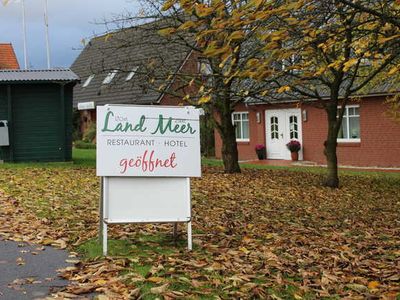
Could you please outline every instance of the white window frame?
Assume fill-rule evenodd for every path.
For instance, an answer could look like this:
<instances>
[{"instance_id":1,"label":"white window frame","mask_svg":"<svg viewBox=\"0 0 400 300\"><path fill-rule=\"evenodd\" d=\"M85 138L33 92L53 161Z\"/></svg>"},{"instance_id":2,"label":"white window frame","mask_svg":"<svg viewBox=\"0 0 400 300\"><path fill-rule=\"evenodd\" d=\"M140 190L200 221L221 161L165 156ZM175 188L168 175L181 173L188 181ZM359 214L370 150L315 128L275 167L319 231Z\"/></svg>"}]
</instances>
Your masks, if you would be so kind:
<instances>
[{"instance_id":1,"label":"white window frame","mask_svg":"<svg viewBox=\"0 0 400 300\"><path fill-rule=\"evenodd\" d=\"M85 81L82 86L84 88L88 86L94 78L95 76L95 74L91 74Z\"/></svg>"},{"instance_id":2,"label":"white window frame","mask_svg":"<svg viewBox=\"0 0 400 300\"><path fill-rule=\"evenodd\" d=\"M249 142L250 140L250 127L249 112L233 112L232 115L232 121L233 125L235 125L235 121L239 121L240 127L241 125L241 131L243 135L243 115L247 115L248 129L248 138L240 138L236 137L236 141L241 142ZM240 120L235 120L234 117L236 115L240 115ZM236 129L235 131L235 136L236 134Z\"/></svg>"},{"instance_id":3,"label":"white window frame","mask_svg":"<svg viewBox=\"0 0 400 300\"><path fill-rule=\"evenodd\" d=\"M110 84L118 72L118 70L114 70L109 73L108 74L104 79L102 83L104 85Z\"/></svg>"},{"instance_id":4,"label":"white window frame","mask_svg":"<svg viewBox=\"0 0 400 300\"><path fill-rule=\"evenodd\" d=\"M139 67L138 66L134 66L131 70L131 71L127 76L125 80L126 81L130 81L135 75Z\"/></svg>"},{"instance_id":5,"label":"white window frame","mask_svg":"<svg viewBox=\"0 0 400 300\"><path fill-rule=\"evenodd\" d=\"M345 110L342 121L342 123L345 119L347 123L347 128L348 132L347 133L349 137L350 135L350 126L349 117L348 112L349 114L349 108L358 108L359 110L359 115L358 113L359 122L361 117L360 110L360 105L346 105L345 108ZM353 143L357 143L361 142L361 138L337 138L337 142ZM360 127L360 136L361 134L361 125ZM340 109L340 107L337 108Z\"/></svg>"}]
</instances>

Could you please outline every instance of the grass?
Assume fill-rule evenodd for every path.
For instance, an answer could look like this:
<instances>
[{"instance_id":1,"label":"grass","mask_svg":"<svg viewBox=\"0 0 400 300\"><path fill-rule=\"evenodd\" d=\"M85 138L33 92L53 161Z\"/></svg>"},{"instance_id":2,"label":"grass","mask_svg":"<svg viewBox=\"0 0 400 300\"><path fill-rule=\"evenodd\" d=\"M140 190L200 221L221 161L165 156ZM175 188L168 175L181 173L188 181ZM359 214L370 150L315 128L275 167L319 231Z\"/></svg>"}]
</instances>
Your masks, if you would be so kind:
<instances>
[{"instance_id":1,"label":"grass","mask_svg":"<svg viewBox=\"0 0 400 300\"><path fill-rule=\"evenodd\" d=\"M316 174L323 174L326 172L326 168L317 166L313 167L303 166L282 166L264 165L260 165L245 163L240 163L240 167L248 169L258 169L281 170L285 170L299 172L304 172ZM400 179L400 172L392 172L378 171L370 170L372 171L365 170L361 170L353 169L355 170L343 169L339 169L339 175L356 176L383 177L393 178ZM223 166L222 161L217 159L203 158L201 163L208 166L219 167Z\"/></svg>"},{"instance_id":2,"label":"grass","mask_svg":"<svg viewBox=\"0 0 400 300\"><path fill-rule=\"evenodd\" d=\"M102 246L97 239L91 239L78 246L77 250L80 255L85 259L89 260L90 259L95 259L102 256ZM121 256L126 257L130 254L130 250L131 244L128 240L109 240L108 243L109 248L108 251L110 256Z\"/></svg>"},{"instance_id":3,"label":"grass","mask_svg":"<svg viewBox=\"0 0 400 300\"><path fill-rule=\"evenodd\" d=\"M26 168L77 168L75 167L82 168L96 168L96 149L73 149L72 158L72 162L40 162L18 163L8 163L0 164L0 169L5 169Z\"/></svg>"},{"instance_id":4,"label":"grass","mask_svg":"<svg viewBox=\"0 0 400 300\"><path fill-rule=\"evenodd\" d=\"M149 259L149 257L162 256L168 257L172 254L177 253L185 246L186 240L180 239L175 243L172 241L171 236L164 234L155 234L151 235L139 234L132 240L108 240L108 255L114 257L131 259L130 270L143 277L143 281L136 282L136 286L140 288L141 298L147 300L159 299L158 295L152 293L151 289L168 282L170 290L179 291L193 291L193 287L191 284L191 280L183 275L170 276L166 276L169 271L163 268L153 273L154 264ZM84 260L96 260L102 256L102 246L97 239L91 239L78 246L77 251ZM270 288L268 292L271 296L284 299L293 299L293 297L300 289L287 283L283 288L277 289ZM198 299L214 299L220 296L229 297L223 290L209 294L206 296L198 294ZM224 279L217 272L202 270L203 275L213 278ZM301 299L315 299L314 293L304 293ZM160 282L153 282L150 278L160 278L164 276L164 281ZM212 286L204 286L196 290L200 292L203 289L212 289ZM262 284L264 280L256 279L255 282ZM287 278L288 283L293 279Z\"/></svg>"},{"instance_id":5,"label":"grass","mask_svg":"<svg viewBox=\"0 0 400 300\"><path fill-rule=\"evenodd\" d=\"M136 282L136 286L140 288L141 298L147 300L160 298L158 295L151 293L151 289L156 287L164 283L168 282L171 289L178 291L182 290L185 291L192 289L190 283L182 281L183 276L177 277L171 277L160 282L151 280L151 278L161 278L158 276L165 276L168 270L162 269L153 272L154 264L149 258L152 257L167 257L172 254L176 254L180 251L185 248L186 242L183 238L173 241L172 236L164 233L165 234L154 234L152 235L138 234L131 240L124 239L116 240L108 240L108 255L112 257L124 258L128 258L130 261L129 269L142 277L144 280ZM102 256L102 246L97 239L91 239L78 246L77 251L83 260L96 260Z\"/></svg>"},{"instance_id":6,"label":"grass","mask_svg":"<svg viewBox=\"0 0 400 300\"><path fill-rule=\"evenodd\" d=\"M138 234L133 239L129 240L124 239L120 240L108 240L108 256L114 256L132 258L146 258L150 255L169 255L180 250L185 248L186 240L181 238L175 242L171 236L166 234L158 234L148 235ZM79 245L77 250L81 254L82 258L87 260L96 258L102 256L102 246L97 239L91 239Z\"/></svg>"},{"instance_id":7,"label":"grass","mask_svg":"<svg viewBox=\"0 0 400 300\"><path fill-rule=\"evenodd\" d=\"M74 165L80 166L91 167L95 167L96 165L96 149L73 149L73 161Z\"/></svg>"},{"instance_id":8,"label":"grass","mask_svg":"<svg viewBox=\"0 0 400 300\"><path fill-rule=\"evenodd\" d=\"M0 164L0 169L5 168L32 168L30 167L40 168L96 168L96 149L74 149L73 151L73 157L72 162L35 163L15 163L17 164L10 163ZM323 174L327 171L325 167L289 166L255 165L257 164L241 163L240 166L247 169L257 169L280 170L285 170L299 172L303 172L315 174ZM339 170L339 175L354 176L382 177L400 179L400 172L393 172L360 170L354 169L355 170L344 169ZM219 167L223 166L222 160L207 158L202 158L202 163L204 166Z\"/></svg>"},{"instance_id":9,"label":"grass","mask_svg":"<svg viewBox=\"0 0 400 300\"><path fill-rule=\"evenodd\" d=\"M325 167L290 166L280 166L262 165L258 165L246 163L241 163L240 166L247 169L258 169L281 170L286 170L298 172L305 172L317 174L323 174L327 171ZM96 150L88 149L74 149L73 153L73 157L74 165L91 167L95 167L96 163ZM400 172L387 172L383 171L367 170L359 170L339 169L339 175L358 176L360 175L372 177L384 177L400 179ZM209 158L202 158L202 164L206 166L210 166L219 167L223 166L222 160L215 159Z\"/></svg>"},{"instance_id":10,"label":"grass","mask_svg":"<svg viewBox=\"0 0 400 300\"><path fill-rule=\"evenodd\" d=\"M31 162L27 163L23 162L25 163L8 163L0 164L0 169L12 169L31 168L69 168L73 167L73 162Z\"/></svg>"}]
</instances>

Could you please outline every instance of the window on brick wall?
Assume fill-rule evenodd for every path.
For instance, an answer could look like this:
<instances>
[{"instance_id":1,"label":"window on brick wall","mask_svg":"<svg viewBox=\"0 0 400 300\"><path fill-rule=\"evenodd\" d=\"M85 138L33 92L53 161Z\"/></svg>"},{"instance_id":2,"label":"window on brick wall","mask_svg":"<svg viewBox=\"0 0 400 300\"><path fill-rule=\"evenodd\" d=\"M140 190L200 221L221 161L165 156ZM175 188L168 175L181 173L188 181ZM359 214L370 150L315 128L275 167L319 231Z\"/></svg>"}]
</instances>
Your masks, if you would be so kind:
<instances>
[{"instance_id":1,"label":"window on brick wall","mask_svg":"<svg viewBox=\"0 0 400 300\"><path fill-rule=\"evenodd\" d=\"M239 141L249 141L249 123L248 112L236 112L232 114L233 124L235 125L236 131L236 140Z\"/></svg>"},{"instance_id":2,"label":"window on brick wall","mask_svg":"<svg viewBox=\"0 0 400 300\"><path fill-rule=\"evenodd\" d=\"M342 125L339 131L338 136L338 142L360 142L360 120L359 105L351 105L345 107L345 111L343 116Z\"/></svg>"}]
</instances>

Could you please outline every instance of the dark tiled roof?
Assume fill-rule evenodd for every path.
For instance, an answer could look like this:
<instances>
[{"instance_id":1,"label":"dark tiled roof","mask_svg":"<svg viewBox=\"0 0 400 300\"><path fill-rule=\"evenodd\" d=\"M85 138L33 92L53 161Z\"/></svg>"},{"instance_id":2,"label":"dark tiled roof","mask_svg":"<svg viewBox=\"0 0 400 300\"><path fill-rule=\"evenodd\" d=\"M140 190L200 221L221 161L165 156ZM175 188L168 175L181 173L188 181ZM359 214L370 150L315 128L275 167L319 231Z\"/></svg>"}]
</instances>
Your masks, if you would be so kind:
<instances>
[{"instance_id":1,"label":"dark tiled roof","mask_svg":"<svg viewBox=\"0 0 400 300\"><path fill-rule=\"evenodd\" d=\"M264 84L264 90L268 91L267 95L263 97L250 97L246 99L246 103L251 104L278 103L305 101L313 101L317 99L317 97L308 97L303 94L292 90L288 92L278 93L277 91L280 86L290 85L284 82L286 81L281 78L280 84L272 83L268 84ZM357 97L361 98L377 96L388 96L400 92L400 82L397 81L397 77L380 80L376 80L350 96L354 98ZM310 84L308 88L297 86L298 89L310 94L312 93L311 90L316 90L319 96L323 99L329 99L330 92L326 85L316 83L313 85ZM345 94L346 81L341 85L340 96Z\"/></svg>"},{"instance_id":2,"label":"dark tiled roof","mask_svg":"<svg viewBox=\"0 0 400 300\"><path fill-rule=\"evenodd\" d=\"M114 32L110 34L94 38L90 41L70 68L81 77L81 83L74 87L74 108L81 102L93 102L97 105L109 104L152 104L158 102L163 90L158 88L171 73L175 73L180 67L189 53L189 49L180 42L159 35L158 30L164 26L158 21ZM111 70L119 70L110 84L101 84ZM139 67L134 77L130 80L126 81L128 74L135 67ZM96 75L87 87L82 87L86 80L92 74Z\"/></svg>"},{"instance_id":3,"label":"dark tiled roof","mask_svg":"<svg viewBox=\"0 0 400 300\"><path fill-rule=\"evenodd\" d=\"M12 44L6 43L8 44L0 44L0 69L20 69L19 64L14 51Z\"/></svg>"},{"instance_id":4,"label":"dark tiled roof","mask_svg":"<svg viewBox=\"0 0 400 300\"><path fill-rule=\"evenodd\" d=\"M26 82L49 81L57 81L78 82L79 78L76 74L69 69L51 69L47 70L0 70L0 82Z\"/></svg>"}]
</instances>

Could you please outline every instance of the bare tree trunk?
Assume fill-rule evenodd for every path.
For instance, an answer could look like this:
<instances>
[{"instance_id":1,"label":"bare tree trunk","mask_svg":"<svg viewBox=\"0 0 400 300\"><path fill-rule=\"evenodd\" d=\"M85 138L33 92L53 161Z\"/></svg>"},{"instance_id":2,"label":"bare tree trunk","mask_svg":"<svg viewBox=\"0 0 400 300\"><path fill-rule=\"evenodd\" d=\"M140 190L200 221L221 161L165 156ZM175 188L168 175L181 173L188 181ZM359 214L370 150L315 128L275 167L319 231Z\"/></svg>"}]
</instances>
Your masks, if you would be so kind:
<instances>
[{"instance_id":1,"label":"bare tree trunk","mask_svg":"<svg viewBox=\"0 0 400 300\"><path fill-rule=\"evenodd\" d=\"M332 188L338 188L339 186L338 168L337 159L337 152L336 154L337 145L336 138L331 138L328 133L328 138L326 142L325 143L325 154L327 161L327 176L325 181L325 185Z\"/></svg>"},{"instance_id":2,"label":"bare tree trunk","mask_svg":"<svg viewBox=\"0 0 400 300\"><path fill-rule=\"evenodd\" d=\"M214 124L212 119L212 115L208 112L206 111L204 116L201 116L200 121L201 131L200 129L201 139L201 152L203 156L208 157L213 157L215 154L215 147Z\"/></svg>"},{"instance_id":3,"label":"bare tree trunk","mask_svg":"<svg viewBox=\"0 0 400 300\"><path fill-rule=\"evenodd\" d=\"M214 83L217 91L218 90L222 92L219 94L219 98L214 105L212 112L217 113L217 117L214 113L216 127L217 128L222 140L222 158L224 166L224 173L240 173L241 171L238 160L239 158L236 139L236 132L235 127L232 120L232 100L230 96L231 84L228 85L219 78L217 78Z\"/></svg>"},{"instance_id":4,"label":"bare tree trunk","mask_svg":"<svg viewBox=\"0 0 400 300\"><path fill-rule=\"evenodd\" d=\"M324 144L325 150L324 148L324 153L326 157L327 161L327 176L325 181L325 185L332 188L338 188L339 186L338 168L337 153L337 141L338 131L340 127L338 123L337 114L337 105L331 105L327 107L328 123L328 132L327 139Z\"/></svg>"},{"instance_id":5,"label":"bare tree trunk","mask_svg":"<svg viewBox=\"0 0 400 300\"><path fill-rule=\"evenodd\" d=\"M224 167L225 174L226 173L240 173L241 171L238 161L238 153L235 135L233 133L233 138L231 134L232 133L226 133L226 135L222 138L223 142L222 151L222 156Z\"/></svg>"},{"instance_id":6,"label":"bare tree trunk","mask_svg":"<svg viewBox=\"0 0 400 300\"><path fill-rule=\"evenodd\" d=\"M232 122L231 112L227 111L220 115L221 120L221 126L218 126L218 130L220 134L222 141L222 157L224 168L225 173L240 173L241 171L238 161L238 155L237 144L236 139L235 128Z\"/></svg>"}]
</instances>

